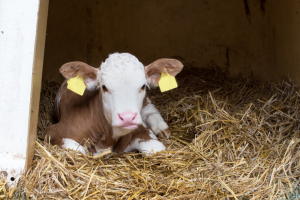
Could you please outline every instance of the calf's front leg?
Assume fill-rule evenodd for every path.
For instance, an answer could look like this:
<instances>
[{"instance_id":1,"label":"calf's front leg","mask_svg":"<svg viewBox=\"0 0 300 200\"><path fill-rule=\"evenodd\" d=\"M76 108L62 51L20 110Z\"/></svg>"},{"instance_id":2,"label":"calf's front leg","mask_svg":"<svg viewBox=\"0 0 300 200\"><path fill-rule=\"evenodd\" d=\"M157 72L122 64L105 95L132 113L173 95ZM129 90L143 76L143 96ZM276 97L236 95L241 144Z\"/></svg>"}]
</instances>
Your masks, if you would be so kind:
<instances>
[{"instance_id":1,"label":"calf's front leg","mask_svg":"<svg viewBox=\"0 0 300 200\"><path fill-rule=\"evenodd\" d=\"M148 156L154 153L165 150L166 148L162 142L158 141L156 136L154 135L152 131L148 129L143 126L140 126L132 132L128 134L121 137L112 148L112 151L117 153L128 152L135 150L137 150L142 153L144 153Z\"/></svg>"},{"instance_id":2,"label":"calf's front leg","mask_svg":"<svg viewBox=\"0 0 300 200\"><path fill-rule=\"evenodd\" d=\"M162 117L159 112L151 102L149 98L147 97L145 104L141 111L141 114L143 122L145 122L148 128L149 128L153 131L155 135L164 136L168 139L171 134L171 133L167 124Z\"/></svg>"}]
</instances>

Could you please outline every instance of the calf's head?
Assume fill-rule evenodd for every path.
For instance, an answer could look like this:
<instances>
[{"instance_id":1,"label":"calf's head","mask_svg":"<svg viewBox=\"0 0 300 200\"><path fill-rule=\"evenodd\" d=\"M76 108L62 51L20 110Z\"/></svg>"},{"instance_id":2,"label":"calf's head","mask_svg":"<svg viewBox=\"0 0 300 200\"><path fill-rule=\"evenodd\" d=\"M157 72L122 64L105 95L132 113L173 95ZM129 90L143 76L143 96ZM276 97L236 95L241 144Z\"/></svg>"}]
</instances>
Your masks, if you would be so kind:
<instances>
[{"instance_id":1,"label":"calf's head","mask_svg":"<svg viewBox=\"0 0 300 200\"><path fill-rule=\"evenodd\" d=\"M102 101L104 110L104 114L107 120L114 128L118 128L125 131L135 129L142 121L140 113L142 108L147 86L157 86L159 80L160 80L162 72L166 73L166 69L169 75L176 76L181 71L183 67L182 63L177 60L171 59L160 59L147 66L145 66L133 55L126 53L113 53L101 65L99 68L92 67L82 62L73 62L67 63L60 68L61 73L66 79L75 78L78 74L82 76L87 90L91 91L102 92Z\"/></svg>"}]
</instances>

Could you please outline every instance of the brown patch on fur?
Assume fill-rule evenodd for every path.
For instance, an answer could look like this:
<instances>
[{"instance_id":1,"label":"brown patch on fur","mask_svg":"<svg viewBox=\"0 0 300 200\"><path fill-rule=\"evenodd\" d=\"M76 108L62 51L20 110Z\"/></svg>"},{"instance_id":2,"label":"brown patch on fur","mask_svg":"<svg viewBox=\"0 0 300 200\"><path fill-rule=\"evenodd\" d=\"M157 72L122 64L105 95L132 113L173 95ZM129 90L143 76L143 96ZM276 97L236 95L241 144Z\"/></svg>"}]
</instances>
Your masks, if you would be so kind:
<instances>
[{"instance_id":1,"label":"brown patch on fur","mask_svg":"<svg viewBox=\"0 0 300 200\"><path fill-rule=\"evenodd\" d=\"M148 103L147 99L147 95L146 94L143 100L143 103L142 108L146 107L149 103Z\"/></svg>"},{"instance_id":2,"label":"brown patch on fur","mask_svg":"<svg viewBox=\"0 0 300 200\"><path fill-rule=\"evenodd\" d=\"M161 73L164 72L165 74L167 69L167 73L173 76L176 76L182 70L183 66L183 65L180 61L173 59L159 59L149 65L145 67L146 73L147 71L147 76L154 80L154 84L155 82L156 86L161 77Z\"/></svg>"},{"instance_id":3,"label":"brown patch on fur","mask_svg":"<svg viewBox=\"0 0 300 200\"><path fill-rule=\"evenodd\" d=\"M68 80L75 77L79 74L81 76L83 76L83 79L87 79L90 78L94 80L96 79L97 75L97 69L85 63L77 61L73 61L75 62L70 62L63 65L60 69L60 73Z\"/></svg>"},{"instance_id":4,"label":"brown patch on fur","mask_svg":"<svg viewBox=\"0 0 300 200\"><path fill-rule=\"evenodd\" d=\"M159 133L159 137L164 138L169 138L171 134L171 131L168 129L170 128L166 129Z\"/></svg>"},{"instance_id":5,"label":"brown patch on fur","mask_svg":"<svg viewBox=\"0 0 300 200\"><path fill-rule=\"evenodd\" d=\"M144 89L140 89L139 93L141 93L146 90Z\"/></svg>"},{"instance_id":6,"label":"brown patch on fur","mask_svg":"<svg viewBox=\"0 0 300 200\"><path fill-rule=\"evenodd\" d=\"M128 146L129 145L137 139L140 139L140 142L145 142L151 140L149 129L148 129L141 125L139 125L137 129L136 129L132 132L126 135L119 138L119 139L113 147L112 151L118 153L120 153L124 151Z\"/></svg>"},{"instance_id":7,"label":"brown patch on fur","mask_svg":"<svg viewBox=\"0 0 300 200\"><path fill-rule=\"evenodd\" d=\"M62 95L59 107L61 116L59 123L53 125L47 128L45 132L45 141L48 141L48 137L51 136L51 144L60 146L63 145L62 138L67 138L72 139L81 144L83 144L85 140L89 140L101 149L106 148L113 146L116 142L112 137L112 127L107 121L104 115L102 100L102 94L99 90L91 91L86 90L83 96L81 96L67 89L67 84L64 84L60 90ZM95 148L91 145L87 145L90 152L95 153Z\"/></svg>"}]
</instances>

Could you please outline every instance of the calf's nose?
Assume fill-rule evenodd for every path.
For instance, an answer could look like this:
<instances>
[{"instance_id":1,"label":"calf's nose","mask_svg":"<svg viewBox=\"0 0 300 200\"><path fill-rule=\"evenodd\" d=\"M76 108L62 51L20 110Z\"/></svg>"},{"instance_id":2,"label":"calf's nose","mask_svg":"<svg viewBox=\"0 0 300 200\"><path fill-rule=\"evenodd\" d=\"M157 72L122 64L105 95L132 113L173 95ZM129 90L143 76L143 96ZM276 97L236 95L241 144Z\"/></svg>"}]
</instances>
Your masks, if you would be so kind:
<instances>
[{"instance_id":1,"label":"calf's nose","mask_svg":"<svg viewBox=\"0 0 300 200\"><path fill-rule=\"evenodd\" d=\"M136 126L137 124L138 116L137 118L137 113L130 112L126 111L128 112L118 113L117 119L119 124L119 126L123 127L127 127Z\"/></svg>"}]
</instances>

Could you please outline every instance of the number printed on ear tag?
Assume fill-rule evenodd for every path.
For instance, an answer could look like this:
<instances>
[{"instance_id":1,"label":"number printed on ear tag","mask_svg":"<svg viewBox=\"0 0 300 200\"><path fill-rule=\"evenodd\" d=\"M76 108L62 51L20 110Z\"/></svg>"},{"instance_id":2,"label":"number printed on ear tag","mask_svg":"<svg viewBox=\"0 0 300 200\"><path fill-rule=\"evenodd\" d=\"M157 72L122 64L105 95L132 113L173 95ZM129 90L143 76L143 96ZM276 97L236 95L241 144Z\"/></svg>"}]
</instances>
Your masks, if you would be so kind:
<instances>
[{"instance_id":1,"label":"number printed on ear tag","mask_svg":"<svg viewBox=\"0 0 300 200\"><path fill-rule=\"evenodd\" d=\"M68 85L67 88L72 91L82 96L86 88L86 86L83 80L83 77L82 77L78 75L74 78L72 78L67 81Z\"/></svg>"},{"instance_id":2,"label":"number printed on ear tag","mask_svg":"<svg viewBox=\"0 0 300 200\"><path fill-rule=\"evenodd\" d=\"M178 85L174 76L172 76L167 73L168 74L161 73L161 78L158 83L158 84L160 88L161 92L165 92L173 89L178 87Z\"/></svg>"}]
</instances>

